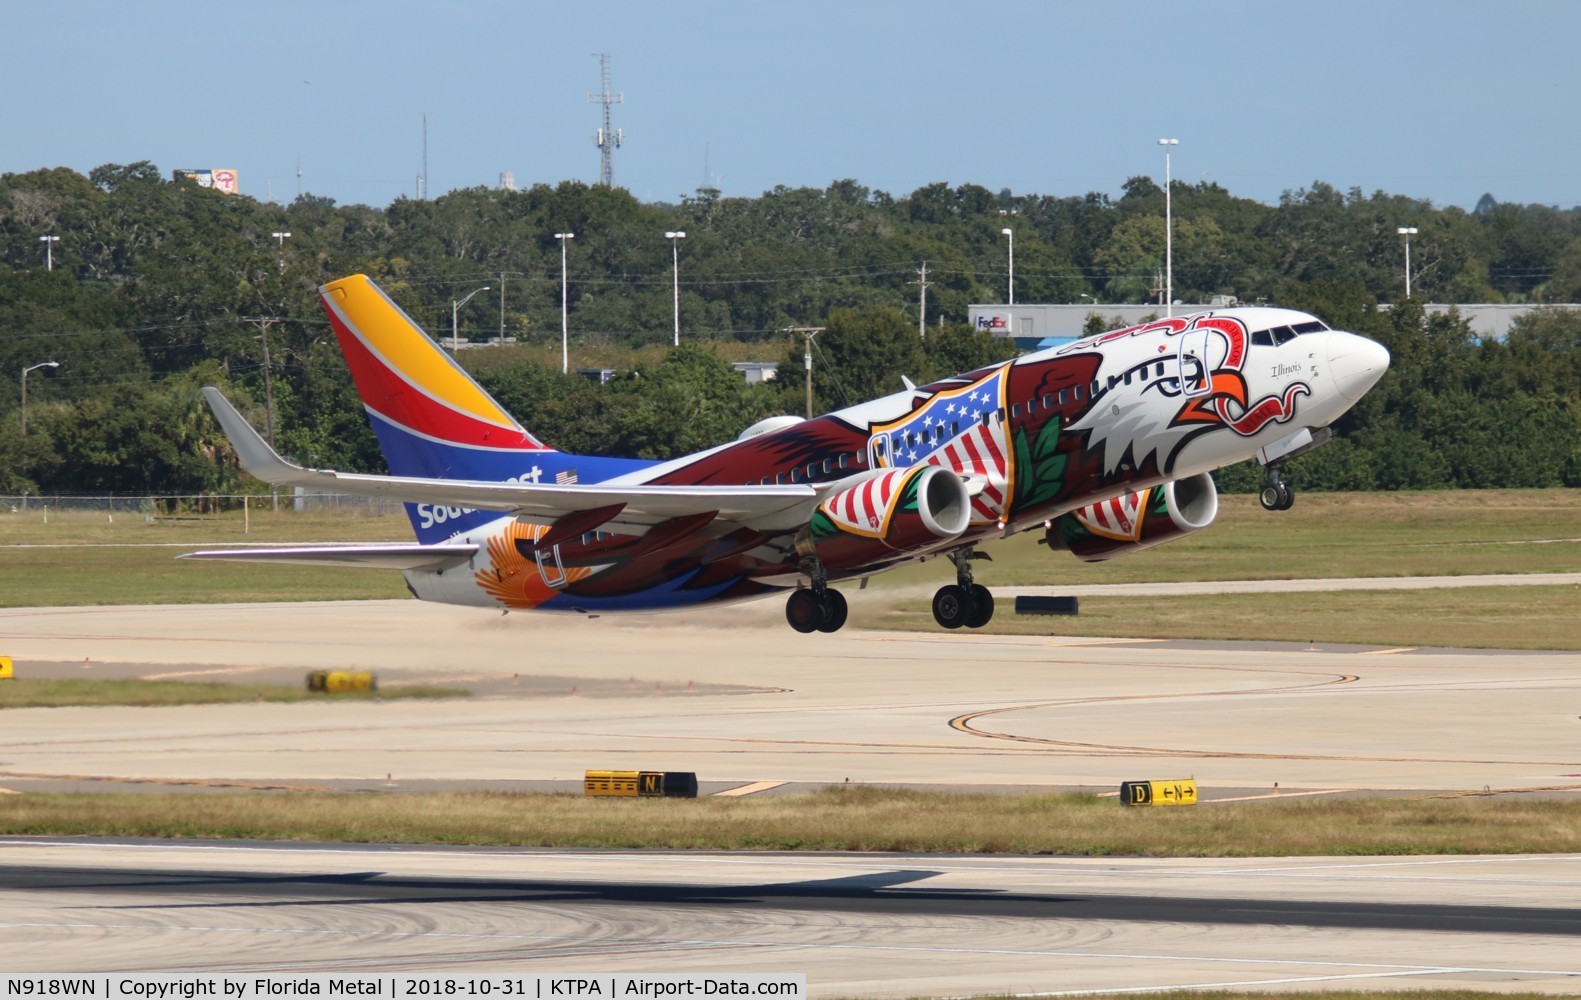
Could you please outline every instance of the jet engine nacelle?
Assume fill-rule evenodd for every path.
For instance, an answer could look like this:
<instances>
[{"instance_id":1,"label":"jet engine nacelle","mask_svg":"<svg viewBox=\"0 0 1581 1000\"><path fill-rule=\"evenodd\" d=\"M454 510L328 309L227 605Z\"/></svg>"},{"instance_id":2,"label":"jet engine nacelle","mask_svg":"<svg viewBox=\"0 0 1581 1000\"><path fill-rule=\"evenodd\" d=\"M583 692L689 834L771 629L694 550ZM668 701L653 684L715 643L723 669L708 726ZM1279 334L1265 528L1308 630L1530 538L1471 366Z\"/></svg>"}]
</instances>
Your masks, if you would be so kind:
<instances>
[{"instance_id":1,"label":"jet engine nacelle","mask_svg":"<svg viewBox=\"0 0 1581 1000\"><path fill-rule=\"evenodd\" d=\"M815 510L809 522L798 534L795 542L800 556L815 556L831 571L854 568L893 558L894 553L923 548L960 535L969 526L970 498L966 484L955 472L935 464L883 471L828 496Z\"/></svg>"},{"instance_id":2,"label":"jet engine nacelle","mask_svg":"<svg viewBox=\"0 0 1581 1000\"><path fill-rule=\"evenodd\" d=\"M1192 533L1208 526L1215 518L1218 506L1216 488L1211 475L1203 474L1086 506L1055 519L1047 530L1044 541L1051 548L1065 548L1084 561L1095 562L1130 554Z\"/></svg>"}]
</instances>

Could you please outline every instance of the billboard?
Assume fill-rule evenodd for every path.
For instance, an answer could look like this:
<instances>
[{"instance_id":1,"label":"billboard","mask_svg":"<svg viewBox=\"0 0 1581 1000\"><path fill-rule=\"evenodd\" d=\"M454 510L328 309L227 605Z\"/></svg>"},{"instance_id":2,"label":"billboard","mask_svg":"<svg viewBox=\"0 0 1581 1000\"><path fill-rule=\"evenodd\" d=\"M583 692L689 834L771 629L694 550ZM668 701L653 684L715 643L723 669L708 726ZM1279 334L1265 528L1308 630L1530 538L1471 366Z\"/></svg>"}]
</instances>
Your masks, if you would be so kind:
<instances>
[{"instance_id":1,"label":"billboard","mask_svg":"<svg viewBox=\"0 0 1581 1000\"><path fill-rule=\"evenodd\" d=\"M183 169L172 170L172 179L178 181L184 180L193 182L202 187L216 189L223 193L233 195L238 193L238 175L236 170L231 168Z\"/></svg>"}]
</instances>

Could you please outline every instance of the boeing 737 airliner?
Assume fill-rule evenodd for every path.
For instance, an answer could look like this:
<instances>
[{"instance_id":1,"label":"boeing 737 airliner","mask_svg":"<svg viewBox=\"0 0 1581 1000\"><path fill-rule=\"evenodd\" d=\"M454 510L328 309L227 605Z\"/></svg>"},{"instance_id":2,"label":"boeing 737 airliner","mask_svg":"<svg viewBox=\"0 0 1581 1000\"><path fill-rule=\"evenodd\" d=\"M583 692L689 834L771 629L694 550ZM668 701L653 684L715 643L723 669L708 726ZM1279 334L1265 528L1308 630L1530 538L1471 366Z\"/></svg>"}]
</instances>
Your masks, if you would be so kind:
<instances>
[{"instance_id":1,"label":"boeing 737 airliner","mask_svg":"<svg viewBox=\"0 0 1581 1000\"><path fill-rule=\"evenodd\" d=\"M1260 500L1269 510L1288 509L1293 495L1278 474L1280 464L1329 440L1329 427L1384 375L1390 359L1382 345L1290 309L1226 308L1125 328L920 386L808 420L782 415L747 427L734 442L665 462L574 455L555 450L521 426L369 279L358 274L323 286L322 300L388 464L390 476L302 468L278 456L214 387L204 393L247 470L269 483L405 501L418 543L193 552L187 558L378 566L400 570L419 599L503 609L597 613L672 609L788 591L786 618L798 632L836 631L845 623L848 605L834 583L864 578L923 558L948 557L956 578L934 595L933 615L944 628L981 627L993 616L993 595L973 579L972 561L986 541L1028 530L1090 562L1120 556L1203 529L1218 511L1212 471L1256 456L1268 469Z\"/></svg>"}]
</instances>

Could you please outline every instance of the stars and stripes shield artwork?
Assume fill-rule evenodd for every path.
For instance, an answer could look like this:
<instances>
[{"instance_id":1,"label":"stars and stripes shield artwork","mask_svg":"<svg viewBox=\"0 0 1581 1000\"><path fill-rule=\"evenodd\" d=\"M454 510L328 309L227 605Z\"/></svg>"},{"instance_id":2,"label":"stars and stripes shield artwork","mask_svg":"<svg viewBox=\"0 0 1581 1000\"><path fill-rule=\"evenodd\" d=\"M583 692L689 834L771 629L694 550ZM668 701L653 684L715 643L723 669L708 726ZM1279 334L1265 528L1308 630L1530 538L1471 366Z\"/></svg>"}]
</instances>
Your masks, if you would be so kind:
<instances>
[{"instance_id":1,"label":"stars and stripes shield artwork","mask_svg":"<svg viewBox=\"0 0 1581 1000\"><path fill-rule=\"evenodd\" d=\"M933 464L953 469L961 475L980 477L987 485L972 498L972 524L1003 521L1012 490L1014 460L1009 438L1009 423L1005 418L1005 394L1010 366L1008 362L970 384L939 391L901 420L871 426L869 448L873 467L905 467L918 464Z\"/></svg>"},{"instance_id":2,"label":"stars and stripes shield artwork","mask_svg":"<svg viewBox=\"0 0 1581 1000\"><path fill-rule=\"evenodd\" d=\"M819 509L839 528L849 534L872 538L882 538L886 536L899 499L903 496L908 481L923 472L920 468L890 470L868 479L860 485L843 491L822 504Z\"/></svg>"}]
</instances>

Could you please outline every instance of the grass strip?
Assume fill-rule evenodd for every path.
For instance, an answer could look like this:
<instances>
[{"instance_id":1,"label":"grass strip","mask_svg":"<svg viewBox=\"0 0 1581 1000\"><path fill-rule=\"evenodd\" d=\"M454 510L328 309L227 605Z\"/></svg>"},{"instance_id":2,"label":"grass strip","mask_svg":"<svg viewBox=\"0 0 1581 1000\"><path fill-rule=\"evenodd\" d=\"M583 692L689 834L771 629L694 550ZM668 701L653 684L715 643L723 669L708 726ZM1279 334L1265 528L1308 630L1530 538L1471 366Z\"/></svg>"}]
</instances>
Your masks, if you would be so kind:
<instances>
[{"instance_id":1,"label":"grass strip","mask_svg":"<svg viewBox=\"0 0 1581 1000\"><path fill-rule=\"evenodd\" d=\"M254 702L291 702L337 700L381 700L415 698L456 698L469 696L466 690L433 686L401 686L370 692L335 693L309 692L302 687L264 684L237 684L179 681L16 678L0 682L0 709L79 706L125 706L142 707Z\"/></svg>"},{"instance_id":2,"label":"grass strip","mask_svg":"<svg viewBox=\"0 0 1581 1000\"><path fill-rule=\"evenodd\" d=\"M1126 808L1110 797L1081 794L998 795L837 786L804 795L761 798L643 799L588 799L578 795L483 792L416 794L287 792L202 795L35 793L0 796L0 833L9 835L102 836L584 848L905 852L1147 857L1271 857L1562 853L1581 851L1581 801L1521 800L1476 797L1295 800L1172 808Z\"/></svg>"},{"instance_id":3,"label":"grass strip","mask_svg":"<svg viewBox=\"0 0 1581 1000\"><path fill-rule=\"evenodd\" d=\"M1012 599L1002 599L984 633L1174 639L1274 641L1467 648L1581 650L1581 632L1575 616L1581 605L1581 586L1448 587L1439 589L1081 598L1079 616L1016 616ZM859 626L900 630L933 631L937 628L926 600L909 600L892 604L853 607L852 621Z\"/></svg>"}]
</instances>

